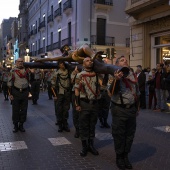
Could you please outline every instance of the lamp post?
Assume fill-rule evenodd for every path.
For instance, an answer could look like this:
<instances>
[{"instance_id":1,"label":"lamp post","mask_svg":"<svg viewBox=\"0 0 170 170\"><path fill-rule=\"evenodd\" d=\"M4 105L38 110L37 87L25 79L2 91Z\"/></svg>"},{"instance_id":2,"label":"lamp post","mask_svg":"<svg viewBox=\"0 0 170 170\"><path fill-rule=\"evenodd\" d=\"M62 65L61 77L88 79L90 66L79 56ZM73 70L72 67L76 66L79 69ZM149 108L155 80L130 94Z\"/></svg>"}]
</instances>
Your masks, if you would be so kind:
<instances>
[{"instance_id":1,"label":"lamp post","mask_svg":"<svg viewBox=\"0 0 170 170\"><path fill-rule=\"evenodd\" d=\"M25 62L30 62L30 56L28 55L29 53L29 48L27 46L26 50L26 54L27 54L25 57Z\"/></svg>"}]
</instances>

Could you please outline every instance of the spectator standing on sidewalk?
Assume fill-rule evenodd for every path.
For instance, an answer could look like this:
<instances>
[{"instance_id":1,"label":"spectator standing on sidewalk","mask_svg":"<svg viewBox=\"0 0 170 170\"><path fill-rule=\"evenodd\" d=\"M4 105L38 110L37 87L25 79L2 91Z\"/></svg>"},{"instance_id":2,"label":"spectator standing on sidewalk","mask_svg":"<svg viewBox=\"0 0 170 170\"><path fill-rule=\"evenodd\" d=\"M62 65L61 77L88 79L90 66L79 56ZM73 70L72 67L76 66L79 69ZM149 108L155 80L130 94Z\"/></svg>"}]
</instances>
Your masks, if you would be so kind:
<instances>
[{"instance_id":1,"label":"spectator standing on sidewalk","mask_svg":"<svg viewBox=\"0 0 170 170\"><path fill-rule=\"evenodd\" d=\"M166 73L167 71L166 77L164 79L165 83L165 87L168 92L168 94L167 101L170 102L170 66L166 68Z\"/></svg>"},{"instance_id":2,"label":"spectator standing on sidewalk","mask_svg":"<svg viewBox=\"0 0 170 170\"><path fill-rule=\"evenodd\" d=\"M158 65L157 63L156 70L157 70L155 74L155 90L156 94L157 102L156 110L153 111L161 111L161 112L165 111L166 107L166 94L165 83L164 79L166 75L166 70L164 68L164 64L160 63Z\"/></svg>"},{"instance_id":3,"label":"spectator standing on sidewalk","mask_svg":"<svg viewBox=\"0 0 170 170\"><path fill-rule=\"evenodd\" d=\"M154 98L154 106L153 110L155 110L156 109L157 101L155 90L155 81L154 81L156 69L155 68L151 70L151 75L149 72L149 77L147 83L149 87L149 103L148 107L149 105L148 109L151 109L152 107L152 102Z\"/></svg>"},{"instance_id":4,"label":"spectator standing on sidewalk","mask_svg":"<svg viewBox=\"0 0 170 170\"><path fill-rule=\"evenodd\" d=\"M111 103L112 125L112 136L113 136L116 155L116 163L119 169L120 169L124 170L125 168L130 169L132 169L132 166L130 162L129 163L128 155L130 152L134 137L136 129L136 116L138 115L139 109L139 104L138 100L140 93L139 91L137 78L135 74L130 71L128 76L124 77L122 72L118 70L119 71L115 71L114 75L114 79L112 83L116 85L111 85L112 89L110 89L112 93L111 94ZM118 66L125 67L129 67L127 61L127 59L123 56L122 56L116 59L116 65Z\"/></svg>"},{"instance_id":5,"label":"spectator standing on sidewalk","mask_svg":"<svg viewBox=\"0 0 170 170\"><path fill-rule=\"evenodd\" d=\"M75 84L75 99L76 109L79 113L79 124L80 136L82 143L82 149L80 153L80 156L86 156L88 151L92 153L94 155L99 155L98 151L94 148L95 128L97 122L98 116L98 99L100 99L100 88L98 80L98 76L93 70L93 62L91 58L88 57L83 60L83 64L84 70L77 74Z\"/></svg>"},{"instance_id":6,"label":"spectator standing on sidewalk","mask_svg":"<svg viewBox=\"0 0 170 170\"><path fill-rule=\"evenodd\" d=\"M14 125L14 129L13 132L16 133L19 129L21 132L25 132L23 125L26 120L27 116L28 100L29 88L28 90L29 82L29 70L24 68L23 64L23 60L22 58L18 58L16 61L16 67L13 69L12 69L8 78L9 94L10 99L12 102L12 120Z\"/></svg>"},{"instance_id":7,"label":"spectator standing on sidewalk","mask_svg":"<svg viewBox=\"0 0 170 170\"><path fill-rule=\"evenodd\" d=\"M140 105L141 109L146 109L146 95L145 91L146 79L146 74L143 72L142 67L141 65L137 65L137 69L136 72L138 80L140 95Z\"/></svg>"},{"instance_id":8,"label":"spectator standing on sidewalk","mask_svg":"<svg viewBox=\"0 0 170 170\"><path fill-rule=\"evenodd\" d=\"M52 88L51 84L51 80L53 71L54 70L50 69L45 73L44 83L46 84L47 83L48 96L49 100L52 100L52 91L51 86Z\"/></svg>"}]
</instances>

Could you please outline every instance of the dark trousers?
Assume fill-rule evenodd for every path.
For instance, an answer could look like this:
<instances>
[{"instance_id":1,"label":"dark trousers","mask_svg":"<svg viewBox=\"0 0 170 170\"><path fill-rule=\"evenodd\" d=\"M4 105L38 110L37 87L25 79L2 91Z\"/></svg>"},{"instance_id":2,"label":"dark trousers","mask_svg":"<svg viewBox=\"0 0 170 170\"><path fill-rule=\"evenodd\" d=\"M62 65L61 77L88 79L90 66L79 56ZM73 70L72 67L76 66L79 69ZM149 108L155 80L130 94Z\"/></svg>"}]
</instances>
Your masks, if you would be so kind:
<instances>
[{"instance_id":1,"label":"dark trousers","mask_svg":"<svg viewBox=\"0 0 170 170\"><path fill-rule=\"evenodd\" d=\"M17 122L24 123L26 120L27 115L28 101L28 90L26 90L22 92L19 91L15 89L12 89L12 94L14 98L14 100L12 102L12 119L13 123L19 123Z\"/></svg>"},{"instance_id":2,"label":"dark trousers","mask_svg":"<svg viewBox=\"0 0 170 170\"><path fill-rule=\"evenodd\" d=\"M48 90L48 95L49 99L52 99L52 91L51 86L52 88L51 83L52 82L47 82L48 88L47 86Z\"/></svg>"},{"instance_id":3,"label":"dark trousers","mask_svg":"<svg viewBox=\"0 0 170 170\"><path fill-rule=\"evenodd\" d=\"M111 105L112 121L112 134L114 141L115 150L116 154L123 154L128 153L130 152L134 137L136 129L136 112L137 110L135 106L132 106L134 107L128 109L119 107L120 106L116 106L113 104Z\"/></svg>"},{"instance_id":4,"label":"dark trousers","mask_svg":"<svg viewBox=\"0 0 170 170\"><path fill-rule=\"evenodd\" d=\"M40 81L39 80L37 81L33 81L31 84L31 89L32 99L33 101L37 101L39 99L40 87Z\"/></svg>"},{"instance_id":5,"label":"dark trousers","mask_svg":"<svg viewBox=\"0 0 170 170\"><path fill-rule=\"evenodd\" d=\"M98 115L99 119L104 118L102 119L107 119L108 118L110 103L110 97L108 95L107 91L102 91L101 93L101 97L98 101L99 105Z\"/></svg>"},{"instance_id":6,"label":"dark trousers","mask_svg":"<svg viewBox=\"0 0 170 170\"><path fill-rule=\"evenodd\" d=\"M154 108L156 108L157 102L157 100L155 91L151 92L149 92L149 109L151 109L152 105L152 101L154 98Z\"/></svg>"},{"instance_id":7,"label":"dark trousers","mask_svg":"<svg viewBox=\"0 0 170 170\"><path fill-rule=\"evenodd\" d=\"M80 113L79 111L79 131L81 140L93 139L95 136L95 127L97 122L98 114L97 116L98 107L98 103L94 104L91 104L81 101L81 109L82 109Z\"/></svg>"},{"instance_id":8,"label":"dark trousers","mask_svg":"<svg viewBox=\"0 0 170 170\"><path fill-rule=\"evenodd\" d=\"M145 91L140 91L140 107L142 108L146 108L146 95Z\"/></svg>"},{"instance_id":9,"label":"dark trousers","mask_svg":"<svg viewBox=\"0 0 170 170\"><path fill-rule=\"evenodd\" d=\"M55 108L57 109L56 114L57 119L59 123L61 123L66 126L67 126L67 121L69 116L69 112L68 114L70 107L70 95L71 95L69 91L67 92L66 92L63 94L58 94L57 96L57 100L55 102Z\"/></svg>"},{"instance_id":10,"label":"dark trousers","mask_svg":"<svg viewBox=\"0 0 170 170\"><path fill-rule=\"evenodd\" d=\"M5 99L8 99L8 89L7 82L3 82L2 84L2 88Z\"/></svg>"},{"instance_id":11,"label":"dark trousers","mask_svg":"<svg viewBox=\"0 0 170 170\"><path fill-rule=\"evenodd\" d=\"M74 127L77 129L79 129L79 113L80 112L76 111L75 104L75 93L73 90L72 95L72 107L73 121Z\"/></svg>"}]
</instances>

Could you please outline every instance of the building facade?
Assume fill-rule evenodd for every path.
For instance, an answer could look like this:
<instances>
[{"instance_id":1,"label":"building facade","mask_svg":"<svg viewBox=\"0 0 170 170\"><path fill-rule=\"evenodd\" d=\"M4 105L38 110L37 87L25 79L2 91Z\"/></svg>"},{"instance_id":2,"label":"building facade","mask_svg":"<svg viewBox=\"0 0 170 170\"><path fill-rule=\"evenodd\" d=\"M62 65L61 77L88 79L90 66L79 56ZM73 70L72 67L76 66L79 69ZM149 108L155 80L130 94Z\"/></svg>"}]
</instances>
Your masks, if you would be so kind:
<instances>
[{"instance_id":1,"label":"building facade","mask_svg":"<svg viewBox=\"0 0 170 170\"><path fill-rule=\"evenodd\" d=\"M19 20L22 24L22 26L20 22L20 30L24 30L19 33L19 40L20 48L23 41L21 37L23 38L24 32L28 32L28 46L30 50L30 57L43 57L46 55L49 57L55 57L61 55L60 48L62 45L67 44L73 49L78 48L85 43L89 44L95 51L102 50L108 53L109 56L113 58L116 49L116 56L123 55L129 58L129 44L130 34L128 20L124 11L126 4L126 2L118 0L56 0L25 0L20 2L20 8ZM22 50L20 49L21 57L22 55Z\"/></svg>"},{"instance_id":2,"label":"building facade","mask_svg":"<svg viewBox=\"0 0 170 170\"><path fill-rule=\"evenodd\" d=\"M168 0L127 0L126 8L125 11L128 15L130 24L130 65L133 67L140 64L144 67L148 67L155 68L157 63L163 62L163 58L166 57L170 57L170 1Z\"/></svg>"}]
</instances>

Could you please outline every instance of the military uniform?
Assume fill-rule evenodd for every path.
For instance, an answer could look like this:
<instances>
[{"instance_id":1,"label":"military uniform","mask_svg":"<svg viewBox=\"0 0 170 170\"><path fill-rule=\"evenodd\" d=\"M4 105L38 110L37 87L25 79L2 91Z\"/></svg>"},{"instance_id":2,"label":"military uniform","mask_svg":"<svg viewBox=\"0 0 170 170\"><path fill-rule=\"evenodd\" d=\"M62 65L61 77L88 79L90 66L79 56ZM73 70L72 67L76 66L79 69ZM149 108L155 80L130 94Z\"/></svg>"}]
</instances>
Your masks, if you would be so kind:
<instances>
[{"instance_id":1,"label":"military uniform","mask_svg":"<svg viewBox=\"0 0 170 170\"><path fill-rule=\"evenodd\" d=\"M131 72L130 72L127 78L120 78L122 79L116 81L115 88L113 95L111 98L111 104L112 124L112 135L114 139L114 142L115 150L117 157L117 165L120 167L124 167L124 161L128 169L132 169L131 163L127 162L128 158L127 156L131 149L136 129L136 114L138 110L137 101L137 97L140 93L138 88L137 79L136 75Z\"/></svg>"},{"instance_id":2,"label":"military uniform","mask_svg":"<svg viewBox=\"0 0 170 170\"><path fill-rule=\"evenodd\" d=\"M1 77L2 81L2 88L5 99L5 101L6 101L10 100L8 98L8 86L7 85L9 73L6 69L6 71L3 71L2 74L2 79Z\"/></svg>"},{"instance_id":3,"label":"military uniform","mask_svg":"<svg viewBox=\"0 0 170 170\"><path fill-rule=\"evenodd\" d=\"M95 136L95 126L97 122L98 114L98 107L99 109L98 101L100 98L100 89L98 79L98 77L95 72L91 71L93 72L81 71L83 72L78 73L76 77L76 79L75 88L79 90L80 94L80 102L81 110L79 113L79 130L83 148L80 154L82 156L86 156L87 152L87 150L91 152L95 155L98 155L98 151L94 148L93 143L94 142L93 140ZM88 148L86 142L88 139Z\"/></svg>"},{"instance_id":4,"label":"military uniform","mask_svg":"<svg viewBox=\"0 0 170 170\"><path fill-rule=\"evenodd\" d=\"M72 97L71 95L72 103L72 107L73 121L74 126L76 130L74 137L77 138L79 137L79 113L80 112L76 111L75 104L75 92L74 87L75 81L77 74L76 70L75 72L74 70L71 75L72 85L73 83L72 94L71 93Z\"/></svg>"},{"instance_id":5,"label":"military uniform","mask_svg":"<svg viewBox=\"0 0 170 170\"><path fill-rule=\"evenodd\" d=\"M52 98L52 93L51 86L52 88L51 84L52 72L53 71L48 71L45 75L45 82L47 83L48 95L50 101Z\"/></svg>"},{"instance_id":6,"label":"military uniform","mask_svg":"<svg viewBox=\"0 0 170 170\"><path fill-rule=\"evenodd\" d=\"M24 68L20 69L16 67L17 68L12 69L8 78L8 83L10 94L11 95L13 96L12 105L12 120L14 124L14 131L12 132L16 132L19 130L23 132L25 132L25 130L23 127L23 123L26 121L28 104L28 97L29 89L28 91L29 79L29 70L27 70ZM19 126L18 128L18 124L19 122Z\"/></svg>"},{"instance_id":7,"label":"military uniform","mask_svg":"<svg viewBox=\"0 0 170 170\"><path fill-rule=\"evenodd\" d=\"M69 71L66 68L65 70L59 69L59 70L55 72L52 76L51 82L52 84L53 89L55 89L55 94L57 98L58 99L54 101L55 107L57 109L56 114L56 118L58 122L59 126L58 132L62 132L64 130L69 132L70 130L68 127L68 122L67 122L69 115L68 110L69 112L70 107L70 103L71 89L71 83Z\"/></svg>"},{"instance_id":8,"label":"military uniform","mask_svg":"<svg viewBox=\"0 0 170 170\"><path fill-rule=\"evenodd\" d=\"M42 73L41 73L40 69L34 69L34 72L31 73L31 90L33 105L36 105L37 103L38 98L39 100L40 86L42 77Z\"/></svg>"}]
</instances>

